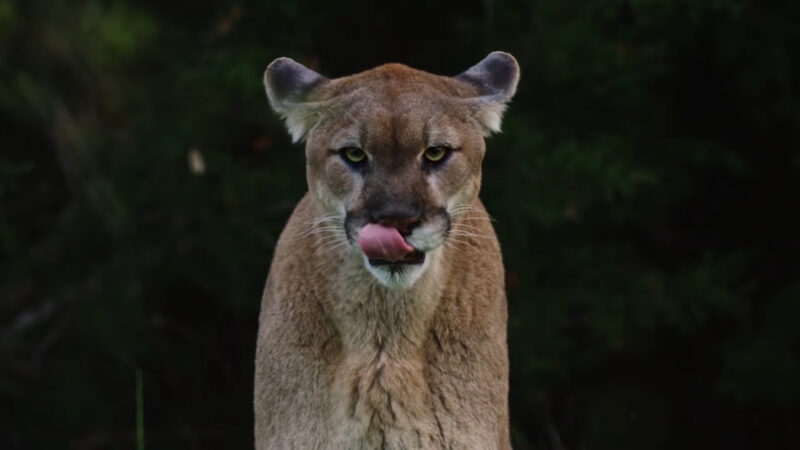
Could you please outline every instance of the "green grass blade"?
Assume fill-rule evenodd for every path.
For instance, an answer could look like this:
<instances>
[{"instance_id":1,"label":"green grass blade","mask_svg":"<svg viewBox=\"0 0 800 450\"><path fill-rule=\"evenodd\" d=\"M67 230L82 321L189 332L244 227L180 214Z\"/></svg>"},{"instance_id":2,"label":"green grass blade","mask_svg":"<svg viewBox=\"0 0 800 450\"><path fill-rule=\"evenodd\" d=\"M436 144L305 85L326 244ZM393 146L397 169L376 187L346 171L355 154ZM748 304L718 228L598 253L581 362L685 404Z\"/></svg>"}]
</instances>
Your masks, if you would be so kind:
<instances>
[{"instance_id":1,"label":"green grass blade","mask_svg":"<svg viewBox=\"0 0 800 450\"><path fill-rule=\"evenodd\" d=\"M137 450L144 450L145 446L144 435L144 423L143 400L143 389L142 372L141 368L136 368L136 375L135 387L136 395L136 440L137 444L136 446Z\"/></svg>"}]
</instances>

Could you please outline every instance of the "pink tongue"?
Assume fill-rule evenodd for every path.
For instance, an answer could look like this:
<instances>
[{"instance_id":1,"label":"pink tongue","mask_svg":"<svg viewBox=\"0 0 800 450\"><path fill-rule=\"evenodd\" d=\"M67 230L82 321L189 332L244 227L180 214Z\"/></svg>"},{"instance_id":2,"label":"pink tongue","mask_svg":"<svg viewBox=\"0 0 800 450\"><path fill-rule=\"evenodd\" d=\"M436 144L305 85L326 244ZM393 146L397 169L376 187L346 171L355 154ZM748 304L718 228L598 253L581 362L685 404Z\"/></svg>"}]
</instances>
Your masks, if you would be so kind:
<instances>
[{"instance_id":1,"label":"pink tongue","mask_svg":"<svg viewBox=\"0 0 800 450\"><path fill-rule=\"evenodd\" d=\"M358 244L367 258L386 260L394 262L402 260L407 255L413 251L413 247L408 245L395 227L387 227L379 224L369 223L362 228L358 237Z\"/></svg>"}]
</instances>

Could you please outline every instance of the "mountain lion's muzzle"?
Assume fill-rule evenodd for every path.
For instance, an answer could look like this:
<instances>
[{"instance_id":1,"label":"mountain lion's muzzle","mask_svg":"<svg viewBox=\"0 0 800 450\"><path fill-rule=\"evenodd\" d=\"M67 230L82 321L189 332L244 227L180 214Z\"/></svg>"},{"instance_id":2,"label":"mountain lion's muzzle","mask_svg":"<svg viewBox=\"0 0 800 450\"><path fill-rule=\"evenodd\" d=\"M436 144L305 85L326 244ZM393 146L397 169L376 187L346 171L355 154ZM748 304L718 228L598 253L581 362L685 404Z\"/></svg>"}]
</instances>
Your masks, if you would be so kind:
<instances>
[{"instance_id":1,"label":"mountain lion's muzzle","mask_svg":"<svg viewBox=\"0 0 800 450\"><path fill-rule=\"evenodd\" d=\"M401 204L376 203L377 207L366 208L359 213L351 213L346 216L345 229L349 240L358 245L370 266L387 266L396 271L406 264L422 264L425 260L426 253L440 246L444 241L450 225L449 216L444 208L437 208L427 211Z\"/></svg>"}]
</instances>

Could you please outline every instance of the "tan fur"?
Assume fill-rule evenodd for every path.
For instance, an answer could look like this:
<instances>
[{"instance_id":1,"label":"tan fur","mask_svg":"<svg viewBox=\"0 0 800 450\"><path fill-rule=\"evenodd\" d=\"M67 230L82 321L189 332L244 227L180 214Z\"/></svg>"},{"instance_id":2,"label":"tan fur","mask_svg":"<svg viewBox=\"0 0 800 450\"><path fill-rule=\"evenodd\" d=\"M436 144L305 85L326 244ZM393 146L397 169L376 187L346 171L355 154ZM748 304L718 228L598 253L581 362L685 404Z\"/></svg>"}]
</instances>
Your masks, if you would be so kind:
<instances>
[{"instance_id":1,"label":"tan fur","mask_svg":"<svg viewBox=\"0 0 800 450\"><path fill-rule=\"evenodd\" d=\"M281 111L285 117L295 114L293 125L307 141L306 151L309 191L298 204L278 242L262 300L255 369L255 439L256 449L510 449L508 421L508 369L504 275L499 245L478 194L486 124L481 121L488 108L503 108L498 102L480 106L480 91L465 81L433 75L392 63L354 76L316 83L303 99ZM368 269L352 234L366 221L358 215L377 196L386 201L423 201L423 223L430 223L431 236L443 236L443 243L427 251L425 269L412 283L393 286L379 281ZM351 145L354 139L370 155L371 171L361 175L348 168L334 151L338 145ZM458 148L436 173L420 171L420 154L426 147L445 143ZM279 101L267 86L274 106Z\"/></svg>"}]
</instances>

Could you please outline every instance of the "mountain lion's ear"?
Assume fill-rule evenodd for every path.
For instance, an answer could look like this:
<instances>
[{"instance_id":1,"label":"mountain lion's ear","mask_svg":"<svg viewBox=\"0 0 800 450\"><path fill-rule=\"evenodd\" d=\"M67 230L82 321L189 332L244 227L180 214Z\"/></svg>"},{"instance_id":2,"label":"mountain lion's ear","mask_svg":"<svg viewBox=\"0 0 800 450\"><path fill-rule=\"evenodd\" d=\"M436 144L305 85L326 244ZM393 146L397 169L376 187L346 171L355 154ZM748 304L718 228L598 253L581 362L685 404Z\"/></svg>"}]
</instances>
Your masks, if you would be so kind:
<instances>
[{"instance_id":1,"label":"mountain lion's ear","mask_svg":"<svg viewBox=\"0 0 800 450\"><path fill-rule=\"evenodd\" d=\"M264 83L267 95L274 110L284 118L293 142L302 141L318 117L315 111L314 104L307 101L309 93L316 87L328 80L316 72L289 58L281 57L270 63L264 74Z\"/></svg>"},{"instance_id":2,"label":"mountain lion's ear","mask_svg":"<svg viewBox=\"0 0 800 450\"><path fill-rule=\"evenodd\" d=\"M500 131L502 115L508 103L516 91L520 72L518 63L513 56L504 52L496 51L491 53L477 64L455 77L458 80L472 84L478 89L479 96L469 100L474 102L477 120L484 126L485 135Z\"/></svg>"}]
</instances>

